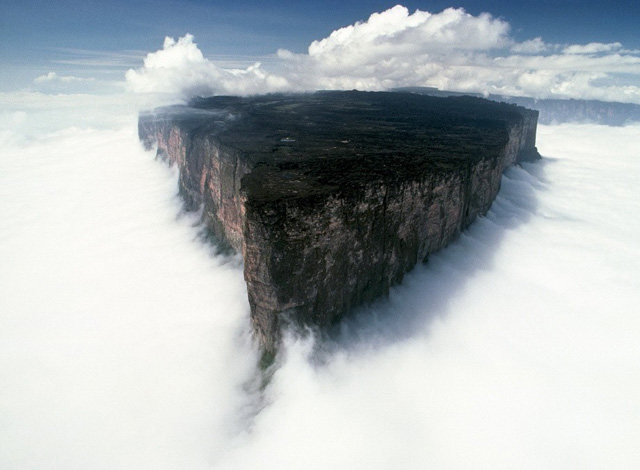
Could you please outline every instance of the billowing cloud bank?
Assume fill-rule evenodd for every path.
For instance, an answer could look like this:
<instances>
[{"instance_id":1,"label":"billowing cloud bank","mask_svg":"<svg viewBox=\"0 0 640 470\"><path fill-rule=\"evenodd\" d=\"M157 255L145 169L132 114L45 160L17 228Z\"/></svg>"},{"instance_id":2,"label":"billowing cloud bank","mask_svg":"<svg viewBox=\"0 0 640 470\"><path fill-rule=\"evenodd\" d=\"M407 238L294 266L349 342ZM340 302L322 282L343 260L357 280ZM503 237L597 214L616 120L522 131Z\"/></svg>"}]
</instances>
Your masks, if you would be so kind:
<instances>
[{"instance_id":1,"label":"billowing cloud bank","mask_svg":"<svg viewBox=\"0 0 640 470\"><path fill-rule=\"evenodd\" d=\"M126 74L126 79L132 90L143 93L155 93L188 97L199 95L204 96L215 94L252 94L271 91L282 91L290 89L289 82L284 78L268 73L262 69L261 64L257 63L245 69L224 69L207 60L194 42L192 35L188 34L177 40L167 37L161 50L148 54L144 60L144 66L138 70L129 70Z\"/></svg>"},{"instance_id":2,"label":"billowing cloud bank","mask_svg":"<svg viewBox=\"0 0 640 470\"><path fill-rule=\"evenodd\" d=\"M251 94L289 90L348 89L379 90L402 86L433 86L441 89L522 96L594 99L640 103L640 56L637 51L625 50L621 43L547 44L539 37L517 43L509 34L510 24L489 14L473 16L460 9L450 8L435 14L418 10L411 14L405 7L399 5L385 11L372 14L368 20L338 29L325 38L311 43L306 54L298 54L282 49L276 52L277 60L270 62L268 67L257 63L245 69L224 69L205 58L189 34L176 41L167 37L162 50L147 55L143 67L127 71L127 82L133 91L169 94L186 98L196 95L227 94Z\"/></svg>"},{"instance_id":3,"label":"billowing cloud bank","mask_svg":"<svg viewBox=\"0 0 640 470\"><path fill-rule=\"evenodd\" d=\"M0 117L5 137L0 149L0 412L0 469L216 470L269 468L288 469L495 469L640 468L638 399L640 395L639 230L640 126L612 127L589 125L540 126L538 144L546 160L507 171L493 208L449 247L415 270L386 300L368 308L351 321L320 361L308 355L308 343L291 340L263 400L255 391L257 353L249 344L249 310L240 261L211 255L209 246L198 241L197 217L181 216L175 174L141 150L133 121L122 122L115 116L89 128L70 127L69 110L75 108L78 116L94 114L93 103L83 96L41 103L41 109L23 105Z\"/></svg>"}]
</instances>

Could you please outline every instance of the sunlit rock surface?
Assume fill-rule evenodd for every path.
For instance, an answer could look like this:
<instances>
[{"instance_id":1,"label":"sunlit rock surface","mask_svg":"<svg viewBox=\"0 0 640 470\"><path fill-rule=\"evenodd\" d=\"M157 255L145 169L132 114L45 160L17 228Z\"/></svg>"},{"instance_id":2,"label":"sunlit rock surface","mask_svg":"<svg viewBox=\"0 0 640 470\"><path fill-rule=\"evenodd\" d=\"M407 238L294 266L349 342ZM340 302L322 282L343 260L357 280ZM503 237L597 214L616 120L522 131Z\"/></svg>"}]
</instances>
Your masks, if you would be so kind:
<instances>
[{"instance_id":1,"label":"sunlit rock surface","mask_svg":"<svg viewBox=\"0 0 640 470\"><path fill-rule=\"evenodd\" d=\"M288 321L300 325L329 326L354 307L386 294L414 266L451 241L479 215L485 214L498 192L503 169L521 160L539 158L535 145L538 111L472 97L436 97L405 93L360 92L355 91L251 97L218 97L196 100L189 106L166 107L140 116L139 135L147 148L157 147L157 154L177 164L180 170L180 190L189 208L203 207L205 222L219 240L242 254L254 330L262 345L271 352L277 347L282 325Z\"/></svg>"}]
</instances>

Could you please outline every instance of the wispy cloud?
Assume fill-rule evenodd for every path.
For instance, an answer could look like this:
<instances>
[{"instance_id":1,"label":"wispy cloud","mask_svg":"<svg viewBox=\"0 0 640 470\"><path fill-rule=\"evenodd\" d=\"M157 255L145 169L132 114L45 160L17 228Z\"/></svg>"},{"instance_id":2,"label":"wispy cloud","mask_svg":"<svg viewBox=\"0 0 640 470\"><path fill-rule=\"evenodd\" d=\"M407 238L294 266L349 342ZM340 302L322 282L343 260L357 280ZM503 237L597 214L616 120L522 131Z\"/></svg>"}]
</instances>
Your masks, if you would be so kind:
<instances>
[{"instance_id":1,"label":"wispy cloud","mask_svg":"<svg viewBox=\"0 0 640 470\"><path fill-rule=\"evenodd\" d=\"M593 42L584 45L574 44L566 47L563 52L569 54L591 54L616 51L622 49L622 44L618 42L612 43L601 43Z\"/></svg>"},{"instance_id":2,"label":"wispy cloud","mask_svg":"<svg viewBox=\"0 0 640 470\"><path fill-rule=\"evenodd\" d=\"M116 51L109 51L74 48L56 48L52 50L62 56L51 60L52 63L70 65L78 65L88 67L108 67L123 68L132 67L138 65L147 52L145 51L130 50Z\"/></svg>"},{"instance_id":3,"label":"wispy cloud","mask_svg":"<svg viewBox=\"0 0 640 470\"><path fill-rule=\"evenodd\" d=\"M40 84L41 83L50 83L54 82L69 83L92 82L96 80L93 77L85 78L73 76L69 76L59 75L55 72L47 72L49 73L39 76L34 79L34 83Z\"/></svg>"},{"instance_id":4,"label":"wispy cloud","mask_svg":"<svg viewBox=\"0 0 640 470\"><path fill-rule=\"evenodd\" d=\"M515 53L534 54L542 53L548 50L553 46L545 43L540 37L536 37L536 38L529 40L524 41L520 43L516 43L511 46L511 51Z\"/></svg>"}]
</instances>

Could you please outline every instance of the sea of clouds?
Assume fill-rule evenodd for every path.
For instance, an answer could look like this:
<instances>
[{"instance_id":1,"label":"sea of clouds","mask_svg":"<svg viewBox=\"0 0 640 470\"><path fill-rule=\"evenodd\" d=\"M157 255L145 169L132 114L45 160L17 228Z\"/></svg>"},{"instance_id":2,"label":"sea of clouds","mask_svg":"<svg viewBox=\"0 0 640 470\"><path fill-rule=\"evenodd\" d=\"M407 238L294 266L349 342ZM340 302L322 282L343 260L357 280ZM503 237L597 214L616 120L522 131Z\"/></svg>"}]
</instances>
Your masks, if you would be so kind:
<instances>
[{"instance_id":1,"label":"sea of clouds","mask_svg":"<svg viewBox=\"0 0 640 470\"><path fill-rule=\"evenodd\" d=\"M251 469L263 467L292 469L555 468L634 468L640 466L640 319L637 306L640 302L640 125L609 127L581 123L539 127L538 146L545 159L507 170L493 208L451 245L414 270L386 299L361 309L320 345L312 338L288 337L266 388L260 388L259 354L251 340L246 290L239 257L218 255L203 236L197 213L184 213L177 192L177 174L142 149L136 134L137 109L154 104L145 93L60 94L27 91L0 94L0 436L0 469ZM188 35L149 55L143 67L128 73L127 86L172 97L223 90L228 71L213 79L207 62ZM396 8L312 44L309 56L346 48L354 34L387 48L365 25L374 24L399 38L397 17L423 26L433 15L406 15ZM199 77L187 83L170 67L162 73L176 80L165 90L152 89L167 53ZM501 21L485 16L466 19L469 36L490 27L502 32L486 39L501 44L509 39ZM608 54L601 45L584 45L566 54ZM257 81L269 79L258 67L235 75Z\"/></svg>"},{"instance_id":2,"label":"sea of clouds","mask_svg":"<svg viewBox=\"0 0 640 470\"><path fill-rule=\"evenodd\" d=\"M386 299L357 313L327 344L314 349L311 339L289 339L269 387L259 391L258 354L250 341L248 309L240 259L215 255L212 247L202 240L197 214L183 214L177 193L176 174L142 149L135 134L135 115L124 112L100 125L66 127L53 106L45 111L10 111L1 117L5 128L0 149L0 340L1 468L119 469L254 468L267 464L279 468L552 468L629 468L639 465L640 415L640 317L639 176L640 125L614 128L580 123L540 128L538 143L545 160L508 170L492 210L449 247L418 268ZM82 96L75 111L92 112Z\"/></svg>"}]
</instances>

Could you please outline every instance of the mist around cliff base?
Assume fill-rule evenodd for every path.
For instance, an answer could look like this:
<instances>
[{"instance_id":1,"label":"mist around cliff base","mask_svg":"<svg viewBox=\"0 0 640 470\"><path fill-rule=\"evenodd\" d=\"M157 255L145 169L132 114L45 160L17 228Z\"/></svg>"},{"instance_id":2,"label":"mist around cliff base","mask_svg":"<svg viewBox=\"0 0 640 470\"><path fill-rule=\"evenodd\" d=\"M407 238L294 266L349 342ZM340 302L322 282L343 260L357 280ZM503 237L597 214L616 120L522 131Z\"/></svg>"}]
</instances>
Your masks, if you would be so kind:
<instances>
[{"instance_id":1,"label":"mist around cliff base","mask_svg":"<svg viewBox=\"0 0 640 470\"><path fill-rule=\"evenodd\" d=\"M136 138L134 114L121 114L127 103L106 107L83 97L53 97L46 103L3 111L0 158L0 374L4 382L0 392L0 467L10 469L78 469L333 468L633 468L639 466L640 416L640 318L637 314L640 272L639 223L640 125L615 128L592 125L539 126L538 145L545 160L506 171L499 196L487 216L477 221L459 240L418 268L384 300L360 310L319 346L312 337L287 339L268 388L259 390L258 353L250 340L249 311L239 258L218 256L202 237L197 214L182 213L175 173L143 150Z\"/></svg>"}]
</instances>

